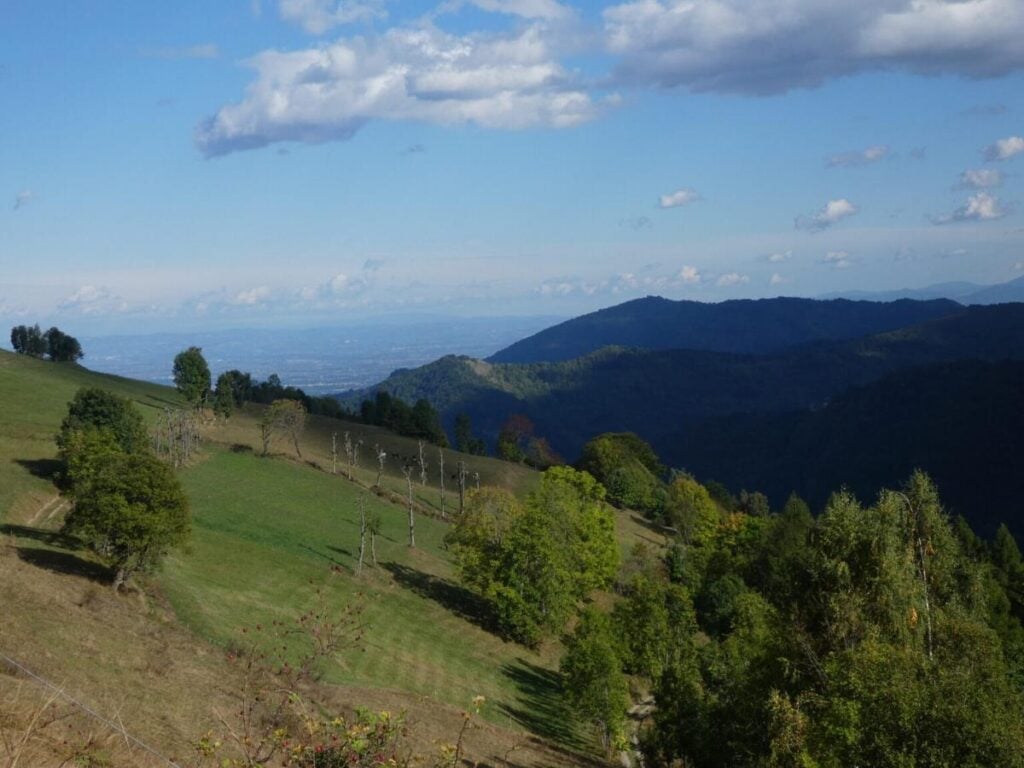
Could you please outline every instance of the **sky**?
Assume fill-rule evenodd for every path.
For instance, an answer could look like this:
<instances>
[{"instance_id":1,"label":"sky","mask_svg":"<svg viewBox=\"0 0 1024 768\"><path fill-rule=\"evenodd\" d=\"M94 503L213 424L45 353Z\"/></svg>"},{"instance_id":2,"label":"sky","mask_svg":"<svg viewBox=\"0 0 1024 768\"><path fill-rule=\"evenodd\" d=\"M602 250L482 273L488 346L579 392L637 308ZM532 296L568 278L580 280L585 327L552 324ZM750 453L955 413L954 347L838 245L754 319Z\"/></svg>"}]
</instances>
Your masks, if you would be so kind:
<instances>
[{"instance_id":1,"label":"sky","mask_svg":"<svg viewBox=\"0 0 1024 768\"><path fill-rule=\"evenodd\" d=\"M638 0L632 3L531 0L180 0L176 2L0 0L0 322L57 324L73 333L118 333L195 328L314 326L394 314L570 315L650 294L704 301L914 287L959 280L995 284L1024 274L1024 4L1021 0Z\"/></svg>"}]
</instances>

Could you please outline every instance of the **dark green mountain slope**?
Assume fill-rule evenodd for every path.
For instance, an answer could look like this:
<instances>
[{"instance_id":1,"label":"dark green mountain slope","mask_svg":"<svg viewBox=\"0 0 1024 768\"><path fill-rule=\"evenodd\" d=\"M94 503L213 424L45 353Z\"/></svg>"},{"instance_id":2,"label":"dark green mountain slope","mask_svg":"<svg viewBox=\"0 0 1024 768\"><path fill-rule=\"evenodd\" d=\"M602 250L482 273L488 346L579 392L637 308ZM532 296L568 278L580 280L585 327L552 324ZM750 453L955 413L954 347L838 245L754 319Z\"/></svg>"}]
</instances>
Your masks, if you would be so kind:
<instances>
[{"instance_id":1,"label":"dark green mountain slope","mask_svg":"<svg viewBox=\"0 0 1024 768\"><path fill-rule=\"evenodd\" d=\"M608 346L621 346L655 350L690 349L745 354L764 354L811 341L853 339L919 323L958 312L961 306L951 300L874 302L837 299L828 301L793 298L727 301L715 304L647 297L618 305L572 319L519 341L490 357L487 361L498 363L525 363L569 360Z\"/></svg>"},{"instance_id":2,"label":"dark green mountain slope","mask_svg":"<svg viewBox=\"0 0 1024 768\"><path fill-rule=\"evenodd\" d=\"M709 421L662 440L663 459L676 466L684 466L702 478L715 478L735 490L755 488L766 492L777 507L794 490L819 510L831 492L845 485L868 503L878 487L892 485L916 468L924 469L936 481L949 508L966 516L978 532L991 536L1000 522L1007 522L1020 536L1024 523L1024 361L961 361L918 367L894 373L864 387L854 388L832 400L824 409L772 414L739 414Z\"/></svg>"},{"instance_id":3,"label":"dark green mountain slope","mask_svg":"<svg viewBox=\"0 0 1024 768\"><path fill-rule=\"evenodd\" d=\"M1024 304L961 308L957 314L904 329L852 341L810 343L772 355L757 356L690 350L647 351L617 348L604 349L581 358L558 363L494 364L462 357L447 357L417 369L398 371L372 390L351 393L343 398L351 406L378 387L411 402L424 396L440 410L449 429L456 413L468 412L477 431L492 443L502 423L512 413L527 414L560 454L573 459L588 438L603 431L634 431L652 443L661 455L669 456L675 436L706 421L736 413L776 413L822 406L849 387L867 385L890 373L920 365L968 359L995 360L1024 358Z\"/></svg>"}]
</instances>

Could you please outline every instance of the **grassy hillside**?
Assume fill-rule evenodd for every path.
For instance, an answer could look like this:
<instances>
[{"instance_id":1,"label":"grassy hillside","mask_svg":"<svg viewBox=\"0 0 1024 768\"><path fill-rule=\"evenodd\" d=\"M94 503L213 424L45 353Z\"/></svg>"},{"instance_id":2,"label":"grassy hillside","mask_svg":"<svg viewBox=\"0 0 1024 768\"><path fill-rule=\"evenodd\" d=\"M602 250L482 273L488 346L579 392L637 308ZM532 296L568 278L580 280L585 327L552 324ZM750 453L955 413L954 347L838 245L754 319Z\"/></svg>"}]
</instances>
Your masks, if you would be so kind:
<instances>
[{"instance_id":1,"label":"grassy hillside","mask_svg":"<svg viewBox=\"0 0 1024 768\"><path fill-rule=\"evenodd\" d=\"M568 320L517 342L491 356L488 362L503 363L557 362L579 357L608 346L623 346L650 350L689 349L746 354L762 354L817 340L844 340L882 332L954 314L961 306L950 300L880 302L786 298L739 300L711 303L648 297L631 301Z\"/></svg>"},{"instance_id":2,"label":"grassy hillside","mask_svg":"<svg viewBox=\"0 0 1024 768\"><path fill-rule=\"evenodd\" d=\"M439 517L438 461L432 456L429 483L421 488L417 475L417 548L407 547L407 510L389 499L405 493L397 456L415 454L416 443L373 428L347 425L365 443L353 482L330 473L330 435L344 423L313 419L301 443L302 460L283 443L273 445L274 457L255 456L257 409L205 427L203 451L181 477L193 508L193 537L188 550L175 553L142 594L114 597L105 568L58 533L65 509L46 475L54 468L53 436L76 388L98 384L135 400L152 417L180 402L170 390L2 353L0 357L0 488L4 492L0 533L0 651L26 662L102 713L119 713L129 731L173 754L212 724L214 708L228 712L234 670L225 664L224 650L239 639L241 628L295 616L312 605L319 585L333 607L358 601L364 606L365 650L343 654L327 672L339 703L408 710L417 747L427 752L458 729L460 708L478 693L487 697L486 725L471 737L471 754L493 763L514 746L521 764L573 764L590 750L558 697L557 644L534 652L503 641L487 630L486 614L451 578L451 564L441 542L447 525ZM358 548L356 500L361 495L382 522L377 569L368 565L360 577L353 570ZM492 460L466 457L474 474L524 493L537 481L534 472ZM655 536L628 515L618 517L623 550L642 538L657 544ZM390 453L382 497L366 491L376 476L371 452L375 442ZM447 508L453 511L457 497L450 485ZM459 457L446 451L446 471ZM0 670L0 688L12 680Z\"/></svg>"}]
</instances>

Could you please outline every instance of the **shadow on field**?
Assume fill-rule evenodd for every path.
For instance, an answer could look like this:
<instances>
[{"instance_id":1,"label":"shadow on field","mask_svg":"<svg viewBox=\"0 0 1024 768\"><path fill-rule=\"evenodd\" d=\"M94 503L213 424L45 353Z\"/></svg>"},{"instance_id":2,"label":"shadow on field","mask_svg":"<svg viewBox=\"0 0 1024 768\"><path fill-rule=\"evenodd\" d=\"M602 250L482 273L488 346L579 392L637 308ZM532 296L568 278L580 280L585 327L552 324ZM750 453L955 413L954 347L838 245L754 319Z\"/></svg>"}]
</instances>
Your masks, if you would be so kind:
<instances>
[{"instance_id":1,"label":"shadow on field","mask_svg":"<svg viewBox=\"0 0 1024 768\"><path fill-rule=\"evenodd\" d=\"M14 459L13 462L23 467L33 476L56 481L59 472L62 467L62 461L55 459L47 459Z\"/></svg>"},{"instance_id":2,"label":"shadow on field","mask_svg":"<svg viewBox=\"0 0 1024 768\"><path fill-rule=\"evenodd\" d=\"M579 758L575 750L586 751L587 745L581 741L575 730L572 712L566 705L562 697L561 676L555 671L543 668L522 659L517 659L516 663L507 663L502 666L502 673L515 684L518 691L516 705L501 704L500 709L523 727L546 740L560 744L573 751L567 753Z\"/></svg>"},{"instance_id":3,"label":"shadow on field","mask_svg":"<svg viewBox=\"0 0 1024 768\"><path fill-rule=\"evenodd\" d=\"M459 617L468 621L489 632L496 633L497 627L490 609L484 601L465 588L449 580L435 576L395 562L381 564L392 574L397 583L421 596L432 600Z\"/></svg>"},{"instance_id":4,"label":"shadow on field","mask_svg":"<svg viewBox=\"0 0 1024 768\"><path fill-rule=\"evenodd\" d=\"M340 568L350 573L355 573L351 565L343 562L332 556L316 549L305 544L299 546L316 556L325 559L335 567ZM331 546L327 546L327 549L331 550L337 553L351 557L353 555L349 551Z\"/></svg>"},{"instance_id":5,"label":"shadow on field","mask_svg":"<svg viewBox=\"0 0 1024 768\"><path fill-rule=\"evenodd\" d=\"M79 576L95 581L108 584L112 581L113 575L110 569L100 564L83 559L73 552L64 550L77 550L80 544L76 539L58 532L24 526L4 524L0 526L0 534L6 534L18 539L36 541L44 547L25 546L21 545L15 547L18 557L23 561L56 573Z\"/></svg>"}]
</instances>

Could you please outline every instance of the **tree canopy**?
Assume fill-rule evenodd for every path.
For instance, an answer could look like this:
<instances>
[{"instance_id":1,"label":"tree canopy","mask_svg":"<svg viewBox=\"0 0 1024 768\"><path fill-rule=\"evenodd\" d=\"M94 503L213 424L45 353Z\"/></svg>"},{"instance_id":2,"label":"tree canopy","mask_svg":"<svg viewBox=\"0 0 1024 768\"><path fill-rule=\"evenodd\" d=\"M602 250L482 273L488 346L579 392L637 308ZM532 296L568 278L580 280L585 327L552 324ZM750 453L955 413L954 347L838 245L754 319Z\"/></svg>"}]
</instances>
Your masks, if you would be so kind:
<instances>
[{"instance_id":1,"label":"tree canopy","mask_svg":"<svg viewBox=\"0 0 1024 768\"><path fill-rule=\"evenodd\" d=\"M210 391L211 385L211 375L209 367L199 347L192 346L176 355L173 364L173 380L178 391L195 407L201 406L205 401Z\"/></svg>"},{"instance_id":2,"label":"tree canopy","mask_svg":"<svg viewBox=\"0 0 1024 768\"><path fill-rule=\"evenodd\" d=\"M13 350L17 353L38 357L46 357L55 362L75 362L83 357L82 347L76 338L65 333L56 327L52 327L44 333L37 324L32 326L20 325L12 328L10 337Z\"/></svg>"},{"instance_id":3,"label":"tree canopy","mask_svg":"<svg viewBox=\"0 0 1024 768\"><path fill-rule=\"evenodd\" d=\"M64 458L71 445L72 434L77 431L88 429L100 430L108 432L114 445L121 451L130 453L145 450L149 443L149 438L142 416L131 401L101 388L89 387L78 390L68 407L68 412L62 423L57 439L57 444Z\"/></svg>"}]
</instances>

